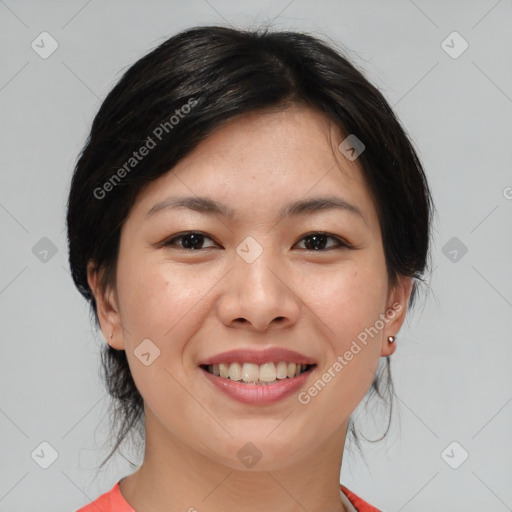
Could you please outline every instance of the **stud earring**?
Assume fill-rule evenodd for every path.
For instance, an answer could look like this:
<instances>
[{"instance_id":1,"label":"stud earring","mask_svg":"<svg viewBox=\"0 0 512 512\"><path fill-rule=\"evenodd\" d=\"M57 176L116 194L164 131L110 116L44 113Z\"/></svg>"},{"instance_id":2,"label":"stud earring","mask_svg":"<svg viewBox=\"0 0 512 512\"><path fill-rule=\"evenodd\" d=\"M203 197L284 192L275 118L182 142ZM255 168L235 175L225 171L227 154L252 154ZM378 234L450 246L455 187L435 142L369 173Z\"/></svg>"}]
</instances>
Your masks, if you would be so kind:
<instances>
[{"instance_id":1,"label":"stud earring","mask_svg":"<svg viewBox=\"0 0 512 512\"><path fill-rule=\"evenodd\" d=\"M394 337L396 336L389 336L387 340L388 340L389 343L394 343L396 338Z\"/></svg>"}]
</instances>

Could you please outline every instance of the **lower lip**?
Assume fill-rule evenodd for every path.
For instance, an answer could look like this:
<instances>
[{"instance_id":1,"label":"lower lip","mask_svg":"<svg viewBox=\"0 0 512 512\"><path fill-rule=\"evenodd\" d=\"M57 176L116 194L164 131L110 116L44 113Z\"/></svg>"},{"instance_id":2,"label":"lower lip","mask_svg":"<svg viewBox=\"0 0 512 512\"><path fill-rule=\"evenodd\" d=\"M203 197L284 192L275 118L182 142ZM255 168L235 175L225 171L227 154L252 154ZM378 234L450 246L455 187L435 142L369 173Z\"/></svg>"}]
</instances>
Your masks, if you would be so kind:
<instances>
[{"instance_id":1,"label":"lower lip","mask_svg":"<svg viewBox=\"0 0 512 512\"><path fill-rule=\"evenodd\" d=\"M244 403L257 404L266 404L273 403L286 398L295 393L303 386L315 368L314 367L296 377L279 380L276 383L267 385L245 384L229 379L219 377L201 368L200 370L210 382L223 392L232 398Z\"/></svg>"}]
</instances>

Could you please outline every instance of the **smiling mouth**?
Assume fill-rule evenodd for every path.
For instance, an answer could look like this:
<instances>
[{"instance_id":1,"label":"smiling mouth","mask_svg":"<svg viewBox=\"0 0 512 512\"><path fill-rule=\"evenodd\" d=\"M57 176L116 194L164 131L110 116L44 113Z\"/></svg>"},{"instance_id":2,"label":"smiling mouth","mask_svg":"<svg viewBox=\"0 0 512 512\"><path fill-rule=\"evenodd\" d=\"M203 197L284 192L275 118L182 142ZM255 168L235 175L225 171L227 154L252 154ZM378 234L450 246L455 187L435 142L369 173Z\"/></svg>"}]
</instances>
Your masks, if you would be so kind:
<instances>
[{"instance_id":1,"label":"smiling mouth","mask_svg":"<svg viewBox=\"0 0 512 512\"><path fill-rule=\"evenodd\" d=\"M235 362L231 363L223 363L212 365L200 365L201 369L220 378L236 381L242 384L255 385L272 385L284 380L289 380L299 376L303 373L308 372L315 368L317 364L298 364L282 361L277 362L270 362L260 365L252 363Z\"/></svg>"}]
</instances>

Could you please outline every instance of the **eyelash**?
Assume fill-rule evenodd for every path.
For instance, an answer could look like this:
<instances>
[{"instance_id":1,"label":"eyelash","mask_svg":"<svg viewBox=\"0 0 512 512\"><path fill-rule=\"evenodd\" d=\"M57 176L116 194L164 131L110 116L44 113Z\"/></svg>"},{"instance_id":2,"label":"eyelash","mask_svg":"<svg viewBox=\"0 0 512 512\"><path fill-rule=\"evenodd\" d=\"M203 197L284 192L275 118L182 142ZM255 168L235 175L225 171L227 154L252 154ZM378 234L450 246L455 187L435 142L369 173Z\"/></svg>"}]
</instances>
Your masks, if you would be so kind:
<instances>
[{"instance_id":1,"label":"eyelash","mask_svg":"<svg viewBox=\"0 0 512 512\"><path fill-rule=\"evenodd\" d=\"M320 232L310 232L305 234L299 241L300 242L309 237L312 237L318 235L330 238L336 241L338 245L324 249L301 249L311 252L324 252L336 249L341 249L345 248L349 249L353 248L353 246L339 237L326 232L318 231ZM169 239L163 243L163 246L169 247L176 244L172 243L177 240L182 239L189 235L199 235L205 238L207 238L213 241L207 234L200 231L188 231L180 234ZM202 249L191 249L180 247L180 249L191 252L198 252L206 249L210 249L213 247L209 247Z\"/></svg>"}]
</instances>

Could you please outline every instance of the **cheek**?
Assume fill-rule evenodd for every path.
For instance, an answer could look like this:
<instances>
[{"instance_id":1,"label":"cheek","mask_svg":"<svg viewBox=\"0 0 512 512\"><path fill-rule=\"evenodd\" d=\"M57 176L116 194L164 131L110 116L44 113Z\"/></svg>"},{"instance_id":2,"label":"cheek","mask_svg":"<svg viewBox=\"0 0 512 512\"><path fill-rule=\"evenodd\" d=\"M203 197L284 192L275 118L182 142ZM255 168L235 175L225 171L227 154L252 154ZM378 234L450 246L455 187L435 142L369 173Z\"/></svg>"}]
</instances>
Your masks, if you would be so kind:
<instances>
[{"instance_id":1,"label":"cheek","mask_svg":"<svg viewBox=\"0 0 512 512\"><path fill-rule=\"evenodd\" d=\"M142 336L162 342L185 319L202 295L203 281L181 269L172 268L168 265L150 261L137 263L126 260L119 270L119 285L120 305L127 331L138 337Z\"/></svg>"},{"instance_id":2,"label":"cheek","mask_svg":"<svg viewBox=\"0 0 512 512\"><path fill-rule=\"evenodd\" d=\"M354 264L349 267L322 275L318 274L307 279L302 282L304 297L308 297L305 301L324 323L330 333L329 337L339 350L341 349L362 331L375 323L380 313L384 312L387 287L387 283L383 273L376 267L371 264Z\"/></svg>"},{"instance_id":3,"label":"cheek","mask_svg":"<svg viewBox=\"0 0 512 512\"><path fill-rule=\"evenodd\" d=\"M198 308L201 304L200 299L206 292L200 287L204 280L171 266L134 257L120 261L118 287L124 330L126 352L131 373L138 389L147 404L153 411L157 411L166 404L169 396L180 406L186 407L186 394L178 383L183 381L183 353L188 339L193 336L198 324ZM149 353L149 357L144 361L142 353Z\"/></svg>"},{"instance_id":4,"label":"cheek","mask_svg":"<svg viewBox=\"0 0 512 512\"><path fill-rule=\"evenodd\" d=\"M322 278L309 294L311 308L321 321L316 324L322 329L326 342L325 359L317 377L299 398L305 407L311 407L311 418L325 416L325 411L331 411L322 426L327 430L335 429L355 408L367 392L373 380L379 361L381 341L381 333L370 335L370 328L376 324L380 314L384 312L387 284L385 276L379 268L369 264L365 266L361 265Z\"/></svg>"}]
</instances>

